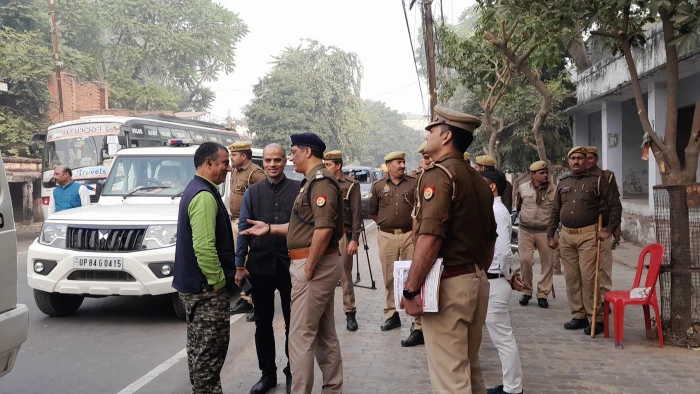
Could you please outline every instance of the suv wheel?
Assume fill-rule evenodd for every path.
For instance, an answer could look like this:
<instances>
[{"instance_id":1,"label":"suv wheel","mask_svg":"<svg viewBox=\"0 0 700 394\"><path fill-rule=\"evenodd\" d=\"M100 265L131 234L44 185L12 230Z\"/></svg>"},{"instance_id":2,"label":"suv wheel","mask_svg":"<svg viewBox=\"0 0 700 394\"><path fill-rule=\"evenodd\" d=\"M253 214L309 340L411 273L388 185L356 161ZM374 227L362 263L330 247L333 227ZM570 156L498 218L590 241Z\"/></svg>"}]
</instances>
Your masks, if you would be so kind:
<instances>
[{"instance_id":1,"label":"suv wheel","mask_svg":"<svg viewBox=\"0 0 700 394\"><path fill-rule=\"evenodd\" d=\"M34 294L35 302L41 312L49 316L59 317L60 316L67 316L73 314L81 305L85 297L79 295L75 295L54 293L50 293L34 289Z\"/></svg>"},{"instance_id":2,"label":"suv wheel","mask_svg":"<svg viewBox=\"0 0 700 394\"><path fill-rule=\"evenodd\" d=\"M181 300L179 296L179 293L176 292L171 295L173 311L178 319L184 321L186 320L186 311L184 305Z\"/></svg>"}]
</instances>

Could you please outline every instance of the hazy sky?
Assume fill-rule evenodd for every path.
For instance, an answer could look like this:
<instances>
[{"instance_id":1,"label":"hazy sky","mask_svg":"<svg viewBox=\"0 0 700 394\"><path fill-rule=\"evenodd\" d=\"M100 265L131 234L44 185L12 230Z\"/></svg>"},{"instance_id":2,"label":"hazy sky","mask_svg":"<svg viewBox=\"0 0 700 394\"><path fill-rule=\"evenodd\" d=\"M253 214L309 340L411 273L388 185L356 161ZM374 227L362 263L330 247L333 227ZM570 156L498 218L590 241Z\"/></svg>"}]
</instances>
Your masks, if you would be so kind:
<instances>
[{"instance_id":1,"label":"hazy sky","mask_svg":"<svg viewBox=\"0 0 700 394\"><path fill-rule=\"evenodd\" d=\"M229 109L234 117L242 117L242 107L250 102L252 95L252 86L270 70L272 57L279 54L285 47L298 45L300 39L312 38L325 45L335 45L343 50L358 53L364 67L364 78L362 84L362 98L380 100L401 113L423 114L423 107L402 8L401 0L360 0L350 1L328 0L220 0L221 4L239 15L247 25L250 31L238 45L236 53L236 69L231 75L221 75L218 81L211 86L218 95L210 112L215 116L224 117ZM472 4L474 0L442 0L445 20L456 20L464 9ZM416 3L411 11L406 10L415 46L416 25L421 23L419 10L420 4ZM440 19L440 0L434 0L434 18ZM423 92L427 94L427 89L424 85ZM428 96L424 100L427 107Z\"/></svg>"}]
</instances>

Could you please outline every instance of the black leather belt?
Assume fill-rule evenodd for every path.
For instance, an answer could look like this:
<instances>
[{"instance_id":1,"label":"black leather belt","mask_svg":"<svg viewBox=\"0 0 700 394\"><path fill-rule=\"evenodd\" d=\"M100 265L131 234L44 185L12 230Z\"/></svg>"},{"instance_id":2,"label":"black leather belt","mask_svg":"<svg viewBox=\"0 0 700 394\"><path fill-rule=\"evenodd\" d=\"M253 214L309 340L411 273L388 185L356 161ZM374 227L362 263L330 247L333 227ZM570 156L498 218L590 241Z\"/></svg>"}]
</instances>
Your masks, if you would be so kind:
<instances>
[{"instance_id":1,"label":"black leather belt","mask_svg":"<svg viewBox=\"0 0 700 394\"><path fill-rule=\"evenodd\" d=\"M488 273L487 271L486 275L487 279L491 280L492 279L504 278L506 277L502 274L500 274Z\"/></svg>"}]
</instances>

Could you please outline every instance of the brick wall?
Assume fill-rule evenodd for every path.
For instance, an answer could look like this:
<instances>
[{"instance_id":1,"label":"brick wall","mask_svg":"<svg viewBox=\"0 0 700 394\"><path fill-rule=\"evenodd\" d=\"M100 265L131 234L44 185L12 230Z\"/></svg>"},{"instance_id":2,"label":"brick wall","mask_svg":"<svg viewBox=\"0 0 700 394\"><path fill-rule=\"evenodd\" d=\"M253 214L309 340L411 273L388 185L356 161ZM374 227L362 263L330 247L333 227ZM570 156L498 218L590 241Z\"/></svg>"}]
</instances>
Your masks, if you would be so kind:
<instances>
[{"instance_id":1,"label":"brick wall","mask_svg":"<svg viewBox=\"0 0 700 394\"><path fill-rule=\"evenodd\" d=\"M108 109L108 92L106 83L97 81L77 81L73 75L68 73L61 73L62 85L62 89L64 121L76 119L83 115L87 111L99 111ZM58 102L58 88L55 76L49 80L48 87L49 93L54 100L47 115L51 123L59 123Z\"/></svg>"}]
</instances>

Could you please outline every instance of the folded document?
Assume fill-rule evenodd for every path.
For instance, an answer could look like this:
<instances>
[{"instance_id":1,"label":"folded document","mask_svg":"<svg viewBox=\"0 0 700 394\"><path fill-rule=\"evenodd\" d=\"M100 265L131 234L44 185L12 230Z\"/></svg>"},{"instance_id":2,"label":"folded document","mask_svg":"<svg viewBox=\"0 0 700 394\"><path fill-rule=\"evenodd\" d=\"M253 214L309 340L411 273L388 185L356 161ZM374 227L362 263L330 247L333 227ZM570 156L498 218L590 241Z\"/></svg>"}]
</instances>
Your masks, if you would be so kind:
<instances>
[{"instance_id":1,"label":"folded document","mask_svg":"<svg viewBox=\"0 0 700 394\"><path fill-rule=\"evenodd\" d=\"M443 268L442 263L442 259L437 259L428 273L421 289L421 296L423 304L423 311L430 313L438 312L440 280ZM396 261L394 264L394 292L395 306L397 311L404 311L400 306L400 302L403 296L403 291L412 261Z\"/></svg>"}]
</instances>

